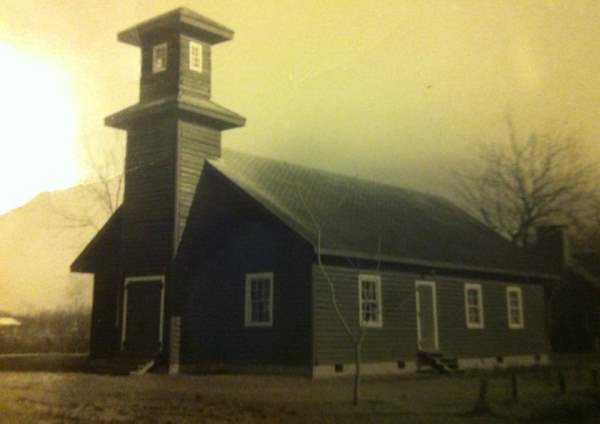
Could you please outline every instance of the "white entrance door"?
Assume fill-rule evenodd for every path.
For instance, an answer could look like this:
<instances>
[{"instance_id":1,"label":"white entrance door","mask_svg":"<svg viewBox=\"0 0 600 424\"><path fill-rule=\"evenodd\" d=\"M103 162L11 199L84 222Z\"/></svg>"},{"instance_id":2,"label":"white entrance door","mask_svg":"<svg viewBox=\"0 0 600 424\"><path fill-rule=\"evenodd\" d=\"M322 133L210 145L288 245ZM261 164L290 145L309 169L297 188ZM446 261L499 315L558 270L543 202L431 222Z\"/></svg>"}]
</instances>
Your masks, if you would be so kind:
<instances>
[{"instance_id":1,"label":"white entrance door","mask_svg":"<svg viewBox=\"0 0 600 424\"><path fill-rule=\"evenodd\" d=\"M437 313L436 288L435 282L427 281L417 281L415 284L417 323L417 333L419 350L427 352L434 352L439 349L438 342Z\"/></svg>"}]
</instances>

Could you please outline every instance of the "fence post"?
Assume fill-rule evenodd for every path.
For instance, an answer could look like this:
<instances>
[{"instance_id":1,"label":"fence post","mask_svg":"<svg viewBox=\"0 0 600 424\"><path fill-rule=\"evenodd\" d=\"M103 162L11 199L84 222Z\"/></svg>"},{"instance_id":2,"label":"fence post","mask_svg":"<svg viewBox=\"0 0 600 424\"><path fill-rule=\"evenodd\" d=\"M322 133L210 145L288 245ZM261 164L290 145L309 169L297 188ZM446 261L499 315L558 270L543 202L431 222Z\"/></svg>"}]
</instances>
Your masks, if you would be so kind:
<instances>
[{"instance_id":1,"label":"fence post","mask_svg":"<svg viewBox=\"0 0 600 424\"><path fill-rule=\"evenodd\" d=\"M566 386L566 382L564 374L562 370L559 370L558 373L558 382L559 394L562 395L566 394L567 389Z\"/></svg>"},{"instance_id":2,"label":"fence post","mask_svg":"<svg viewBox=\"0 0 600 424\"><path fill-rule=\"evenodd\" d=\"M487 402L488 382L486 377L482 376L480 381L479 390L479 394L478 399L473 410L473 414L481 415L489 413L489 407Z\"/></svg>"},{"instance_id":3,"label":"fence post","mask_svg":"<svg viewBox=\"0 0 600 424\"><path fill-rule=\"evenodd\" d=\"M599 385L598 376L598 372L596 368L591 368L591 374L592 386L594 389L598 389Z\"/></svg>"},{"instance_id":4,"label":"fence post","mask_svg":"<svg viewBox=\"0 0 600 424\"><path fill-rule=\"evenodd\" d=\"M510 376L511 378L511 390L512 400L515 404L519 402L518 379L518 375L516 371L512 371Z\"/></svg>"}]
</instances>

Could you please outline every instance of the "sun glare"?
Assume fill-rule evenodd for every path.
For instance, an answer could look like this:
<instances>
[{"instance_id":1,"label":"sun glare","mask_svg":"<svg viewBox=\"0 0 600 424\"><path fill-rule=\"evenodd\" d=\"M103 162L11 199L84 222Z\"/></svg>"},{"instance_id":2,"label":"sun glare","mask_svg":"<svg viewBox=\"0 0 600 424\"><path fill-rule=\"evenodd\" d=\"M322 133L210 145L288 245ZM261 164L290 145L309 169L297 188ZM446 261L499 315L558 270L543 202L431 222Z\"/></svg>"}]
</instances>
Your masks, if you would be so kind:
<instances>
[{"instance_id":1,"label":"sun glare","mask_svg":"<svg viewBox=\"0 0 600 424\"><path fill-rule=\"evenodd\" d=\"M76 131L74 101L67 73L52 64L0 43L0 120L2 129L0 139L0 213L23 204L38 192L66 187L75 183L77 179L76 163L74 159L74 144Z\"/></svg>"}]
</instances>

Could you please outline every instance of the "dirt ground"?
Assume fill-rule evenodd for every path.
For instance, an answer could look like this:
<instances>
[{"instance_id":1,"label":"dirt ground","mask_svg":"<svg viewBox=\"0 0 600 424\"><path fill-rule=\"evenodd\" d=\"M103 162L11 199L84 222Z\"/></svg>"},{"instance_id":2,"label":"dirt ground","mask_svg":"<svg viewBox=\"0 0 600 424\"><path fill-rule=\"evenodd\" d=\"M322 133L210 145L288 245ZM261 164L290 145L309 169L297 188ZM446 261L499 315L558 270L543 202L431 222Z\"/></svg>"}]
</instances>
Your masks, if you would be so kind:
<instances>
[{"instance_id":1,"label":"dirt ground","mask_svg":"<svg viewBox=\"0 0 600 424\"><path fill-rule=\"evenodd\" d=\"M357 407L351 406L352 381L348 379L312 380L300 377L227 375L193 376L185 375L173 376L153 374L141 376L117 377L78 373L0 372L0 422L13 423L113 422L126 423L357 423L442 423L465 422L471 423L504 422L600 422L598 392L592 390L591 376L583 370L566 374L567 395L559 395L554 373L526 373L519 379L520 397L519 405L511 401L510 380L505 376L489 376L488 395L491 412L479 416L472 412L479 392L480 376L473 374L445 377L432 375L407 377L365 378L362 385L362 403Z\"/></svg>"}]
</instances>

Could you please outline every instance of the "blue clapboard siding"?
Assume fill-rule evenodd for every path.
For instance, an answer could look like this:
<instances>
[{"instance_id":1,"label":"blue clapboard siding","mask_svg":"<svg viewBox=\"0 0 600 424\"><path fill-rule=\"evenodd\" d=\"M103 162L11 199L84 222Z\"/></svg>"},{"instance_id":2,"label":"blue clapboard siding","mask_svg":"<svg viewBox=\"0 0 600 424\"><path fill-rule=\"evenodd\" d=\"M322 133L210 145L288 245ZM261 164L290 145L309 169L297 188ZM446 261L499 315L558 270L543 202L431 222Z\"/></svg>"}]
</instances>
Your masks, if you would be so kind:
<instances>
[{"instance_id":1,"label":"blue clapboard siding","mask_svg":"<svg viewBox=\"0 0 600 424\"><path fill-rule=\"evenodd\" d=\"M181 360L183 364L238 364L309 365L311 349L311 327L310 306L311 284L310 265L313 250L296 235L223 177L205 167L193 206L210 204L210 208L198 208L199 220L186 229L181 245L178 269L181 274L188 272L181 283L182 333ZM244 323L244 307L245 273L274 272L274 309L273 328L245 328Z\"/></svg>"},{"instance_id":2,"label":"blue clapboard siding","mask_svg":"<svg viewBox=\"0 0 600 424\"><path fill-rule=\"evenodd\" d=\"M118 348L119 342L118 301L119 297L118 293L119 289L118 283L120 275L115 269L105 269L98 272L94 275L93 298L91 325L90 355L93 357L101 357L106 355Z\"/></svg>"},{"instance_id":3,"label":"blue clapboard siding","mask_svg":"<svg viewBox=\"0 0 600 424\"><path fill-rule=\"evenodd\" d=\"M447 356L472 358L545 353L550 351L544 320L544 294L542 286L537 285L490 280L436 276L423 278L418 274L403 273L399 271L379 271L382 281L383 325L382 329L367 329L363 349L364 362L388 361L414 359L417 351L417 330L415 300L415 280L424 280L436 282L439 347L441 352ZM316 365L353 362L353 348L332 307L330 289L325 277L325 272L334 284L339 304L344 315L356 333L358 324L358 273L375 273L366 269L355 269L351 267L325 266L324 271L317 265L313 265L314 297L313 311L314 315L314 356ZM481 283L483 291L485 328L480 330L467 329L465 317L464 282ZM521 287L524 306L525 328L518 330L508 328L506 289L508 285Z\"/></svg>"},{"instance_id":4,"label":"blue clapboard siding","mask_svg":"<svg viewBox=\"0 0 600 424\"><path fill-rule=\"evenodd\" d=\"M180 58L181 70L179 76L179 90L182 95L209 98L211 93L211 49L209 44L203 43L198 40L181 34L179 41ZM189 48L191 40L202 46L203 68L203 72L191 71L189 65Z\"/></svg>"},{"instance_id":5,"label":"blue clapboard siding","mask_svg":"<svg viewBox=\"0 0 600 424\"><path fill-rule=\"evenodd\" d=\"M177 93L179 79L180 59L180 48L179 35L175 32L164 31L163 33L146 36L141 47L141 69L140 92L140 102L148 102L163 97L176 95ZM153 51L153 47L163 43L167 43L167 67L165 71L153 73L152 69Z\"/></svg>"},{"instance_id":6,"label":"blue clapboard siding","mask_svg":"<svg viewBox=\"0 0 600 424\"><path fill-rule=\"evenodd\" d=\"M123 264L126 275L163 274L172 254L173 244L175 197L175 175L176 120L172 118L156 118L143 121L129 129L127 144L125 186L123 209L122 244Z\"/></svg>"},{"instance_id":7,"label":"blue clapboard siding","mask_svg":"<svg viewBox=\"0 0 600 424\"><path fill-rule=\"evenodd\" d=\"M359 314L358 295L358 273L376 273L365 269L355 269L351 267L326 266L322 269L316 265L312 265L314 300L313 306L314 322L314 365L354 362L353 344L345 332L332 306L330 286L327 281L326 274L334 285L337 299L342 313L356 334L358 333ZM381 277L382 292L383 324L382 328L367 328L362 353L364 362L373 362L407 360L413 360L416 356L417 351L414 279L402 274L390 272L378 272Z\"/></svg>"},{"instance_id":8,"label":"blue clapboard siding","mask_svg":"<svg viewBox=\"0 0 600 424\"><path fill-rule=\"evenodd\" d=\"M211 93L211 48L209 44L203 43L198 40L182 34L165 32L157 35L147 36L142 47L142 53L140 101L147 102L164 97L172 96L177 94L187 96L209 98ZM156 73L152 73L152 64L153 46L167 42L167 70ZM201 45L203 61L203 72L189 70L189 47L192 40Z\"/></svg>"},{"instance_id":9,"label":"blue clapboard siding","mask_svg":"<svg viewBox=\"0 0 600 424\"><path fill-rule=\"evenodd\" d=\"M457 357L487 357L541 353L547 353L550 349L544 319L544 295L542 286L496 281L449 279L437 278L436 280L438 299L438 318L440 349L445 353ZM464 292L464 282L481 283L483 294L484 316L484 329L470 329L466 327ZM510 329L508 323L506 297L506 289L508 285L521 287L524 307L525 329Z\"/></svg>"},{"instance_id":10,"label":"blue clapboard siding","mask_svg":"<svg viewBox=\"0 0 600 424\"><path fill-rule=\"evenodd\" d=\"M119 304L122 295L120 284L121 278L119 250L121 234L121 225L122 209L118 209L96 236L91 244L93 248L80 265L87 273L94 268L93 298L91 318L90 353L91 357L100 357L108 355L111 351L118 349L120 341Z\"/></svg>"},{"instance_id":11,"label":"blue clapboard siding","mask_svg":"<svg viewBox=\"0 0 600 424\"><path fill-rule=\"evenodd\" d=\"M221 156L221 131L183 120L178 120L178 126L177 163L177 223L176 225L178 229L177 240L179 240L182 233L186 226L190 214L190 210L196 191L197 185L203 170L206 159L213 159Z\"/></svg>"}]
</instances>

